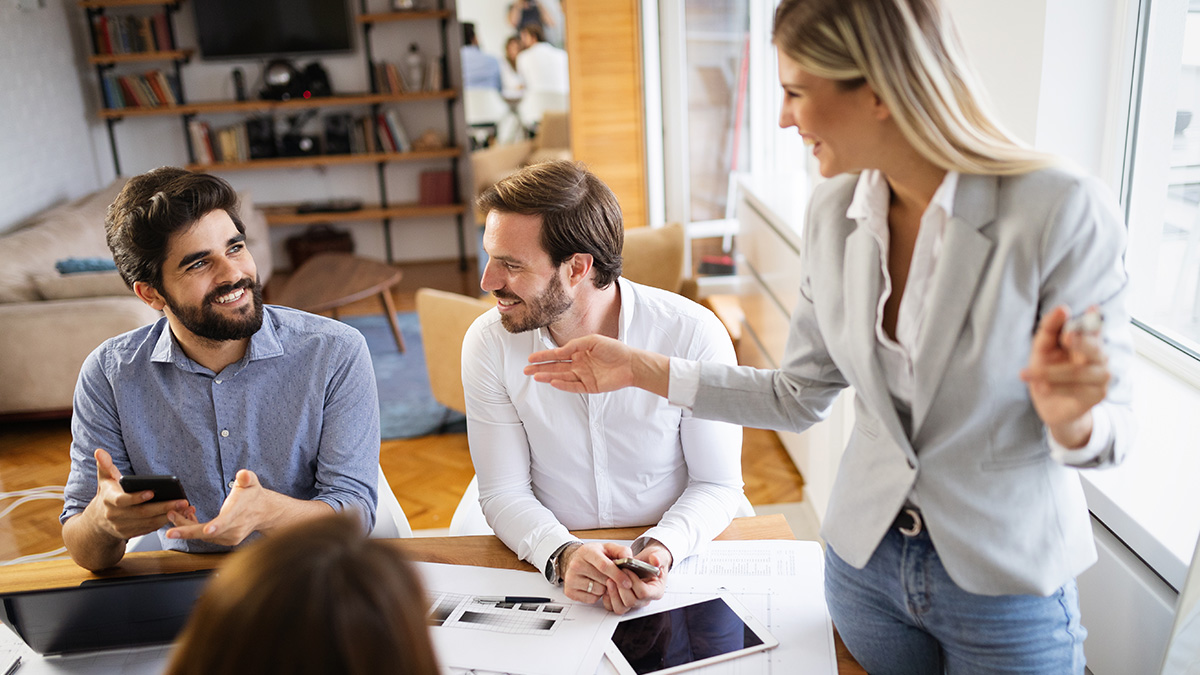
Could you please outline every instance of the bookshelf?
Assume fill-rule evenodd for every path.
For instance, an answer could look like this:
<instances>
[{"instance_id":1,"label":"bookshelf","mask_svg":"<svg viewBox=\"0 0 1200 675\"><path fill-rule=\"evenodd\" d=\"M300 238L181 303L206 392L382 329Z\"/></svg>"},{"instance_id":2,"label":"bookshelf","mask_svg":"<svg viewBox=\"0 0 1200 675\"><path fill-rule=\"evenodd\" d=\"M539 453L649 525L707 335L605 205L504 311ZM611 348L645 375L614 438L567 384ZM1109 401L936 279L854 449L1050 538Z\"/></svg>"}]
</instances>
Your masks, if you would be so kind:
<instances>
[{"instance_id":1,"label":"bookshelf","mask_svg":"<svg viewBox=\"0 0 1200 675\"><path fill-rule=\"evenodd\" d=\"M462 152L458 147L431 150L415 150L406 152L384 153L322 154L303 156L256 159L243 161L221 162L210 164L189 164L186 168L199 171L235 171L257 169L307 168L321 166L331 166L368 163L387 163L448 158L458 158Z\"/></svg>"},{"instance_id":2,"label":"bookshelf","mask_svg":"<svg viewBox=\"0 0 1200 675\"><path fill-rule=\"evenodd\" d=\"M365 106L379 104L412 102L438 99L455 100L459 96L453 89L433 92L412 92L396 94L346 94L306 99L295 99L287 101L264 100L193 102L170 106L146 108L103 109L99 111L100 118L116 118L146 116L197 115L207 114L273 112L343 106Z\"/></svg>"},{"instance_id":3,"label":"bookshelf","mask_svg":"<svg viewBox=\"0 0 1200 675\"><path fill-rule=\"evenodd\" d=\"M87 13L91 47L88 63L95 67L103 101L97 115L106 123L114 168L121 175L121 164L114 124L156 117L179 117L188 157L186 168L222 174L249 170L326 169L356 165L374 165L377 198L364 200L363 207L349 211L296 212L285 207L267 209L269 225L278 227L324 223L381 223L387 261L393 262L392 222L412 218L451 218L455 221L460 268L467 270L465 230L466 205L460 164L464 155L458 68L459 29L452 0L425 0L439 8L402 11L371 11L367 0L359 0L352 20L359 28L369 91L290 100L190 101L183 91L183 69L196 55L196 50L177 44L174 18L182 0L78 0L77 5ZM238 115L271 119L327 108L366 113L356 119L350 111L345 113L371 140L362 144L358 133L351 153L251 157L244 124L237 142L218 143L217 133L237 130L238 124L211 132L205 116ZM373 31L386 31L384 47L414 40L418 32L427 37L436 25L439 53L427 55L436 64L426 71L425 79L434 81L436 88L393 92L379 82ZM450 204L393 203L388 193L387 166L415 162L448 163L456 202ZM444 104L445 147L412 149L387 126L400 121L395 108L430 101ZM118 74L120 67L133 69L158 62L170 70ZM408 135L402 127L399 136Z\"/></svg>"}]
</instances>

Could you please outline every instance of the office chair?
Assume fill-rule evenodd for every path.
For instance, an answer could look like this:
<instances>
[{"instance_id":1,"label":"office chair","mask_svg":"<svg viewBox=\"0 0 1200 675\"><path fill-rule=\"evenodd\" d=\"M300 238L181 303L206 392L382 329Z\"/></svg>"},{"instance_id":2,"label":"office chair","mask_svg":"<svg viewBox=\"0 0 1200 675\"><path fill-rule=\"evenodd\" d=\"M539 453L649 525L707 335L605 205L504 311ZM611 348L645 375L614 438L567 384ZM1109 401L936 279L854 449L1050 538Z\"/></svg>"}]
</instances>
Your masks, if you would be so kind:
<instances>
[{"instance_id":1,"label":"office chair","mask_svg":"<svg viewBox=\"0 0 1200 675\"><path fill-rule=\"evenodd\" d=\"M412 538L412 531L406 515L390 487L381 466L378 471L377 502L375 525L370 534L370 538ZM127 543L125 553L163 550L157 531L131 538Z\"/></svg>"},{"instance_id":2,"label":"office chair","mask_svg":"<svg viewBox=\"0 0 1200 675\"><path fill-rule=\"evenodd\" d=\"M463 92L464 112L465 119L469 127L472 144L472 150L489 146L497 140L500 124L508 117L515 117L515 113L497 90L485 88L465 88Z\"/></svg>"},{"instance_id":3,"label":"office chair","mask_svg":"<svg viewBox=\"0 0 1200 675\"><path fill-rule=\"evenodd\" d=\"M640 227L626 230L624 245L622 252L623 264L622 276L634 282L674 292L696 302L698 290L693 279L685 278L685 250L686 240L684 227L678 223L671 223L659 228Z\"/></svg>"},{"instance_id":4,"label":"office chair","mask_svg":"<svg viewBox=\"0 0 1200 675\"><path fill-rule=\"evenodd\" d=\"M468 329L478 316L492 307L493 302L463 295L426 288L417 290L416 303L430 384L434 399L449 409L465 413L465 398L462 385L461 366L462 341ZM454 513L449 529L450 535L477 534L492 534L479 505L477 477L473 477Z\"/></svg>"}]
</instances>

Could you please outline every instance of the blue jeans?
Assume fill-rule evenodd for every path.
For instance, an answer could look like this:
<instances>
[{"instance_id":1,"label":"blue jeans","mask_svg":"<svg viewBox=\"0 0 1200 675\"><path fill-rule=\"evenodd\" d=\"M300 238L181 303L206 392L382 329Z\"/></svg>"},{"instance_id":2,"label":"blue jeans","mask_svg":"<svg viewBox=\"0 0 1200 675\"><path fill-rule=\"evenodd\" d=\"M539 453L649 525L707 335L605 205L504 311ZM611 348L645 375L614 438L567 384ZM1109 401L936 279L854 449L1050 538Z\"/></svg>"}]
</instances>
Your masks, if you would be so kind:
<instances>
[{"instance_id":1,"label":"blue jeans","mask_svg":"<svg viewBox=\"0 0 1200 675\"><path fill-rule=\"evenodd\" d=\"M863 570L855 569L839 557L829 545L826 552L826 599L836 628L851 653L871 675L1027 673L1053 675L1084 673L1083 642L1088 632L1080 623L1077 588L1073 579L1048 597L1028 595L985 596L963 591L949 578L926 531L908 537L892 527Z\"/></svg>"}]
</instances>

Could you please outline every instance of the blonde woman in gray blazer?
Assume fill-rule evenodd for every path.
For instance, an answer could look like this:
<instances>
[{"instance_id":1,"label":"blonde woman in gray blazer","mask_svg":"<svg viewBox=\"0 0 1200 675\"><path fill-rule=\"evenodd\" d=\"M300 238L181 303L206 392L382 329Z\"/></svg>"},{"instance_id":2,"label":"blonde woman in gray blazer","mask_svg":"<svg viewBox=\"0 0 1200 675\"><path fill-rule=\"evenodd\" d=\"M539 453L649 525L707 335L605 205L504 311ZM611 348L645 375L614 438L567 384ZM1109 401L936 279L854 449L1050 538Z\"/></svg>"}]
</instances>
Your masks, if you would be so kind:
<instances>
[{"instance_id":1,"label":"blonde woman in gray blazer","mask_svg":"<svg viewBox=\"0 0 1200 675\"><path fill-rule=\"evenodd\" d=\"M827 179L811 196L803 234L802 285L782 369L772 371L671 359L594 336L530 356L528 373L563 390L591 393L633 385L659 394L703 417L759 427L799 431L824 418L839 391L854 387L856 423L840 465L822 531L827 547L826 592L834 622L853 655L872 673L1083 673L1084 661L1075 577L1097 559L1077 470L1121 462L1132 440L1127 369L1132 350L1124 299L1127 281L1122 262L1126 231L1110 197L1098 183L1020 144L992 120L937 0L784 0L776 12L774 34L784 99L780 125L798 129ZM1075 330L1067 318L1083 313L1101 326Z\"/></svg>"}]
</instances>

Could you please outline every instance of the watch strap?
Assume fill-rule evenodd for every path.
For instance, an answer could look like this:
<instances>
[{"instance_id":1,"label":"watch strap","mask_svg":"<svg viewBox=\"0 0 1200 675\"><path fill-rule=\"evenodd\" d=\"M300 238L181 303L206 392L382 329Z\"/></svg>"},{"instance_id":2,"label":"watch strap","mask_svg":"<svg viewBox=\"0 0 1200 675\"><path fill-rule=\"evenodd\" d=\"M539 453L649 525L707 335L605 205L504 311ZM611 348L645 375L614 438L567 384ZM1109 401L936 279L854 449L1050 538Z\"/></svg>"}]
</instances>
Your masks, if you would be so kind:
<instances>
[{"instance_id":1,"label":"watch strap","mask_svg":"<svg viewBox=\"0 0 1200 675\"><path fill-rule=\"evenodd\" d=\"M551 555L547 561L545 569L545 576L549 582L556 585L560 585L563 582L562 575L561 563L563 555L569 547L575 544L582 543L577 541L568 541L556 549Z\"/></svg>"}]
</instances>

